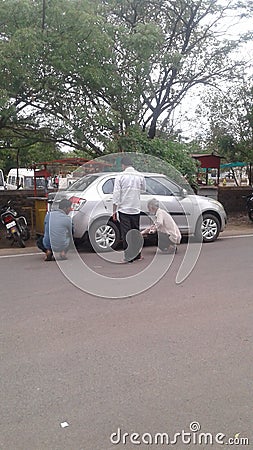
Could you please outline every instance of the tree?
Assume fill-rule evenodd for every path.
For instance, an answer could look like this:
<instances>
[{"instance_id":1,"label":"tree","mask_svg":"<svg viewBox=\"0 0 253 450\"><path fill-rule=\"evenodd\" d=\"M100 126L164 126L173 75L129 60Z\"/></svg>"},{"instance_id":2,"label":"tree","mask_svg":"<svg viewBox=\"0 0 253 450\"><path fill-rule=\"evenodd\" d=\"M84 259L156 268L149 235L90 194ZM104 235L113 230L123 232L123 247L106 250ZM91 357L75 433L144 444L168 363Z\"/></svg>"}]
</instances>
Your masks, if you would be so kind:
<instances>
[{"instance_id":1,"label":"tree","mask_svg":"<svg viewBox=\"0 0 253 450\"><path fill-rule=\"evenodd\" d=\"M66 157L61 150L57 149L53 143L46 144L41 142L39 142L30 145L26 148L22 148L18 146L13 145L11 149L0 149L0 166L6 176L10 169L18 166L23 167L29 168L35 163L43 162L61 158Z\"/></svg>"},{"instance_id":2,"label":"tree","mask_svg":"<svg viewBox=\"0 0 253 450\"><path fill-rule=\"evenodd\" d=\"M95 110L91 102L92 96L91 91L95 94L97 87L101 85L104 72L102 60L106 58L106 36L102 40L101 30L94 24L96 17L89 12L93 3L85 1L55 1L42 3L47 6L43 10L43 26L41 26L42 14L40 1L24 2L13 0L6 2L2 0L3 19L5 26L1 35L0 46L1 57L0 70L2 76L1 97L1 111L0 128L7 138L10 144L14 135L18 134L21 146L26 147L27 140L61 143L84 149L88 145L90 149L99 153L99 148L90 139L91 132L96 137L92 123L96 117ZM96 52L96 40L99 44ZM5 139L1 139L5 145Z\"/></svg>"},{"instance_id":3,"label":"tree","mask_svg":"<svg viewBox=\"0 0 253 450\"><path fill-rule=\"evenodd\" d=\"M127 136L131 127L141 127L149 138L154 138L170 119L171 115L191 88L200 84L216 84L231 75L233 67L240 63L229 61L229 54L239 43L222 39L222 28L216 27L235 6L230 2L224 6L215 0L200 0L196 3L192 0L39 0L24 0L0 0L3 27L0 36L1 115L0 120L0 139L5 147L11 146L18 135L20 147L25 148L38 142L57 142L84 151L92 156L100 155L112 140L120 141L119 136ZM241 4L239 12L246 11L247 2Z\"/></svg>"},{"instance_id":4,"label":"tree","mask_svg":"<svg viewBox=\"0 0 253 450\"><path fill-rule=\"evenodd\" d=\"M251 79L245 75L237 84L223 86L223 90L216 92L210 92L203 100L203 104L199 111L199 115L204 115L206 119L206 128L204 132L200 133L199 139L205 142L205 148L211 151L215 151L225 158L225 161L229 163L239 161L251 164L253 161L253 87ZM251 185L251 172L249 169L250 181Z\"/></svg>"},{"instance_id":5,"label":"tree","mask_svg":"<svg viewBox=\"0 0 253 450\"><path fill-rule=\"evenodd\" d=\"M211 150L217 150L221 155L225 157L228 162L238 161L253 162L253 86L250 80L243 79L240 83L224 86L224 89L217 92L211 92L203 101L203 105L198 114L204 115L207 120L205 135L200 135L200 138L205 140L207 147Z\"/></svg>"},{"instance_id":6,"label":"tree","mask_svg":"<svg viewBox=\"0 0 253 450\"><path fill-rule=\"evenodd\" d=\"M130 129L128 134L120 137L120 143L114 140L107 148L108 153L112 153L117 152L119 147L123 149L126 152L133 152L140 153L141 156L138 167L136 166L137 160L135 155L135 164L136 168L142 171L152 171L150 164L152 160L148 156L146 161L142 154L151 155L155 157L160 159L160 169L162 173L166 172L168 176L172 176L181 186L186 187L186 179L190 184L194 184L197 170L195 161L190 155L195 151L191 146L166 139L157 137L152 140L150 140L138 127ZM153 169L156 173L157 171L158 159L154 160L155 167ZM177 169L180 174L175 174L173 168ZM168 163L168 167L164 162L164 161ZM170 170L169 166L172 166L170 174Z\"/></svg>"},{"instance_id":7,"label":"tree","mask_svg":"<svg viewBox=\"0 0 253 450\"><path fill-rule=\"evenodd\" d=\"M115 64L125 92L139 93L140 97L136 99L136 117L135 124L140 123L151 139L157 135L157 128L168 122L172 114L185 96L192 88L198 85L210 85L217 86L224 79L231 78L235 67L241 63L229 60L229 55L241 41L229 41L221 36L225 29L225 25L221 28L221 23L229 13L235 13L237 6L233 1L226 4L215 1L197 1L131 0L125 1L119 0L103 1L108 19L118 31L115 35L115 42L113 52ZM121 130L128 127L133 118L121 104L124 113L121 117ZM243 12L240 8L238 15ZM123 78L122 73L128 74ZM131 111L135 111L131 104Z\"/></svg>"}]
</instances>

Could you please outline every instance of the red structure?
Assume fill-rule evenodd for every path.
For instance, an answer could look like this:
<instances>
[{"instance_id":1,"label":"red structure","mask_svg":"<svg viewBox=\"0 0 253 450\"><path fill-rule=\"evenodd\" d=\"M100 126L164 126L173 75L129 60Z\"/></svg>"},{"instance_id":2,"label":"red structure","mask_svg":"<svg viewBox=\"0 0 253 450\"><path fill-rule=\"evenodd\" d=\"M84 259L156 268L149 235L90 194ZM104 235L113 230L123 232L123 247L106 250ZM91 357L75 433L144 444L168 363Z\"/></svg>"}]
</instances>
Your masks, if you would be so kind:
<instances>
[{"instance_id":1,"label":"red structure","mask_svg":"<svg viewBox=\"0 0 253 450\"><path fill-rule=\"evenodd\" d=\"M69 172L75 171L77 168L76 176L81 177L87 173L94 172L98 172L108 170L112 165L104 161L99 158L99 161L78 157L74 157L72 158L66 158L55 160L40 162L33 164L32 169L34 169L34 195L37 196L36 178L40 177L44 177L47 183L47 179L52 176L62 174L64 176Z\"/></svg>"},{"instance_id":2,"label":"red structure","mask_svg":"<svg viewBox=\"0 0 253 450\"><path fill-rule=\"evenodd\" d=\"M205 169L206 169L205 173L205 177L206 185L208 184L208 169L217 169L217 184L219 184L220 172L220 167L221 159L222 157L212 154L191 154L192 157L200 162L200 168ZM198 179L199 177L199 172L198 174Z\"/></svg>"}]
</instances>

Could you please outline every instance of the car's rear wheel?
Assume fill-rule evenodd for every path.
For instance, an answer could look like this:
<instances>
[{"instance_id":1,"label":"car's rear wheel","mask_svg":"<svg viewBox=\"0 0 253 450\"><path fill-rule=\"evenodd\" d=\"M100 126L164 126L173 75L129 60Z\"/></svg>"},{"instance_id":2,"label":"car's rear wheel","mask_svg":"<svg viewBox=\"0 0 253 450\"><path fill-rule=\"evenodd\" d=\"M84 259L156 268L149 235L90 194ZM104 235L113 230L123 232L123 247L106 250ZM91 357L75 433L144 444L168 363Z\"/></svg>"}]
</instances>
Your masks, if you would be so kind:
<instances>
[{"instance_id":1,"label":"car's rear wheel","mask_svg":"<svg viewBox=\"0 0 253 450\"><path fill-rule=\"evenodd\" d=\"M210 213L204 213L199 219L196 227L195 236L196 237L198 241L202 241L205 243L213 242L214 241L218 238L220 231L220 223L218 218L214 215Z\"/></svg>"},{"instance_id":2,"label":"car's rear wheel","mask_svg":"<svg viewBox=\"0 0 253 450\"><path fill-rule=\"evenodd\" d=\"M89 230L89 239L91 244L93 248L96 252L107 252L116 249L119 244L120 240L120 232L118 227L115 223L110 220L106 222L107 221L102 219L98 220L92 224Z\"/></svg>"}]
</instances>

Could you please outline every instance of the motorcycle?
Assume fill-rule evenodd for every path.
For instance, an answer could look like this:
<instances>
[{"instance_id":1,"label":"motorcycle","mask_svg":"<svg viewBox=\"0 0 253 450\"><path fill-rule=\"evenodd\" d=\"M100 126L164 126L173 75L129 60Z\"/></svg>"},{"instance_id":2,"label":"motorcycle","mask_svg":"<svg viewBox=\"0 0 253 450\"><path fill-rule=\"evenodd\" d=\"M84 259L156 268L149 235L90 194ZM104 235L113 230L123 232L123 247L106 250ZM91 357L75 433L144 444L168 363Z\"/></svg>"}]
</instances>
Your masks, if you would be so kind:
<instances>
[{"instance_id":1,"label":"motorcycle","mask_svg":"<svg viewBox=\"0 0 253 450\"><path fill-rule=\"evenodd\" d=\"M30 237L30 231L29 231L26 219L24 216L19 216L17 211L11 206L11 200L9 200L7 204L0 208L0 218L2 223L6 229L6 238L12 240L12 246L16 241L19 246L23 248L26 246L24 241L28 240Z\"/></svg>"},{"instance_id":2,"label":"motorcycle","mask_svg":"<svg viewBox=\"0 0 253 450\"><path fill-rule=\"evenodd\" d=\"M253 193L252 193L245 197L244 195L244 198L246 198L246 203L247 211L249 219L253 222Z\"/></svg>"}]
</instances>

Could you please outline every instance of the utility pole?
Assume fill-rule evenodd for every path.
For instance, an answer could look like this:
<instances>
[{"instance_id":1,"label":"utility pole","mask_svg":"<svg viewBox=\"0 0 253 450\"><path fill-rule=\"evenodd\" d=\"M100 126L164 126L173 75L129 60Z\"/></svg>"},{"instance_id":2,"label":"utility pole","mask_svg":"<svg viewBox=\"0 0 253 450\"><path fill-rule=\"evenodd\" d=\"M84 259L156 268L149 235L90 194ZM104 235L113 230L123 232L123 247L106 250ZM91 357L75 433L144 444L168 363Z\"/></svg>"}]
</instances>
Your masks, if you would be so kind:
<instances>
[{"instance_id":1,"label":"utility pole","mask_svg":"<svg viewBox=\"0 0 253 450\"><path fill-rule=\"evenodd\" d=\"M16 180L16 186L18 190L20 188L19 173L19 154L20 150L18 147L16 157L16 169L17 173Z\"/></svg>"}]
</instances>

